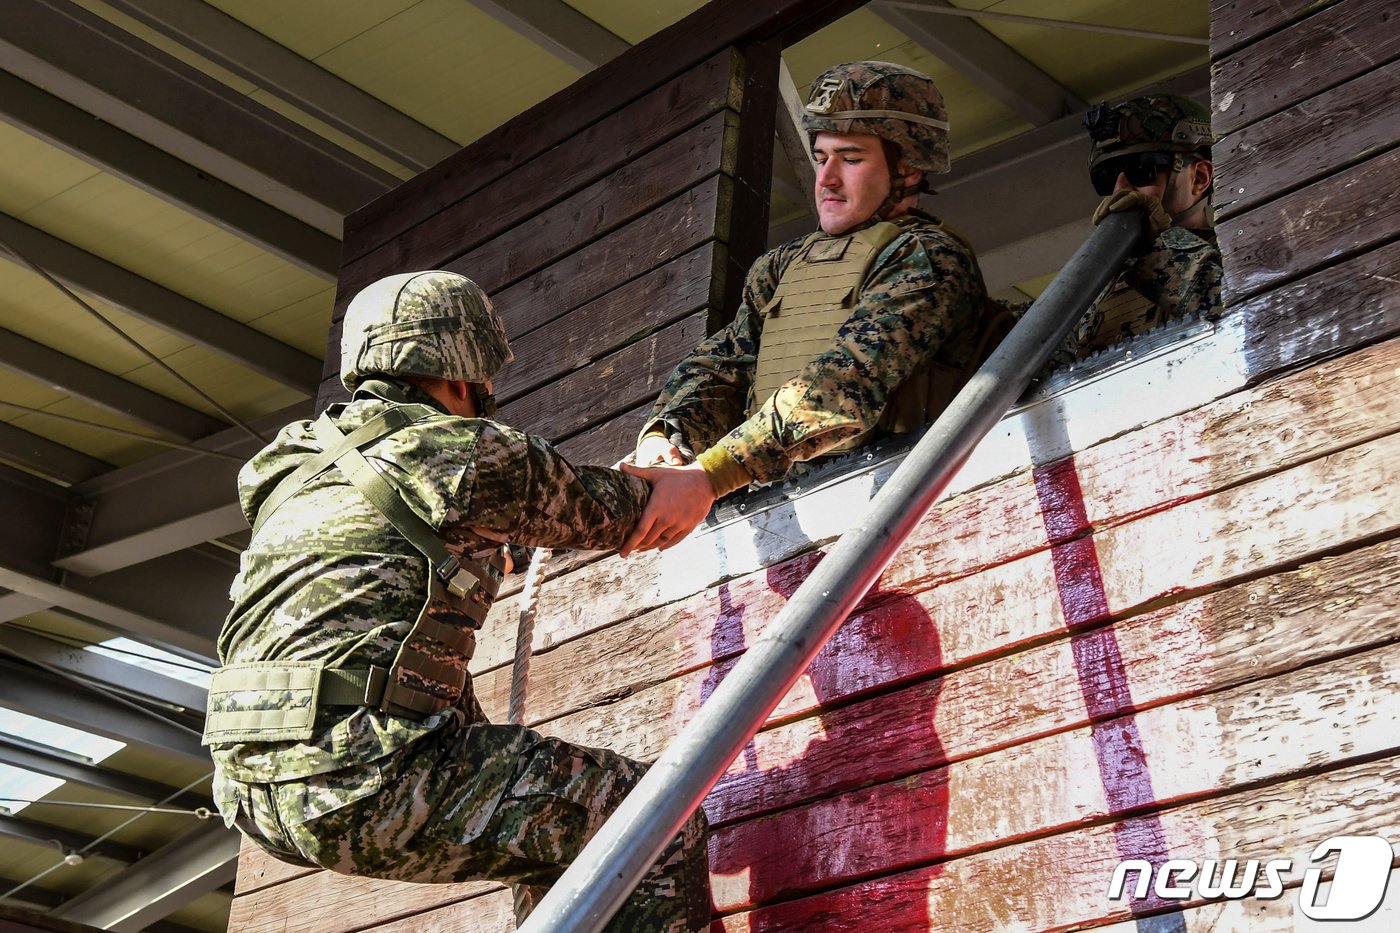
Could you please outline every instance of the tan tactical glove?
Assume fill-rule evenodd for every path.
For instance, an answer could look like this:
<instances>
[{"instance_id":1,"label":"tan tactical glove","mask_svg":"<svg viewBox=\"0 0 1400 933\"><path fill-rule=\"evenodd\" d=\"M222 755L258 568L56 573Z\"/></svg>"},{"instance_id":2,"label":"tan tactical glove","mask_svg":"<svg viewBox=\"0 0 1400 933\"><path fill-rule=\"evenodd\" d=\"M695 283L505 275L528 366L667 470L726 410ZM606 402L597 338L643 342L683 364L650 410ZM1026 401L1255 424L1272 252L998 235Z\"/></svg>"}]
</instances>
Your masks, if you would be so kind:
<instances>
[{"instance_id":1,"label":"tan tactical glove","mask_svg":"<svg viewBox=\"0 0 1400 933\"><path fill-rule=\"evenodd\" d=\"M1116 191L1103 198L1094 212L1092 219L1096 227L1110 213L1143 208L1151 234L1151 240L1155 238L1172 225L1172 218L1158 198L1142 192L1132 190Z\"/></svg>"}]
</instances>

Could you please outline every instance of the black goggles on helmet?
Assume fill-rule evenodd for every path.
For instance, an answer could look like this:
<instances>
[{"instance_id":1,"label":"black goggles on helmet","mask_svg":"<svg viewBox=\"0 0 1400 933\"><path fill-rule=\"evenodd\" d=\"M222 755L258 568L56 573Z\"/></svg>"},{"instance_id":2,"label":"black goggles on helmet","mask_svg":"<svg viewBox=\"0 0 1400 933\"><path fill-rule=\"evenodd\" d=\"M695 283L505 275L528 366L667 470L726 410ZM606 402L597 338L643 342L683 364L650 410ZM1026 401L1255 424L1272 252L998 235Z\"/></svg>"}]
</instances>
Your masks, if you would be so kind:
<instances>
[{"instance_id":1,"label":"black goggles on helmet","mask_svg":"<svg viewBox=\"0 0 1400 933\"><path fill-rule=\"evenodd\" d=\"M1118 177L1121 173L1131 186L1144 187L1153 184L1162 170L1171 168L1179 154L1168 152L1140 152L1105 159L1090 169L1090 179L1096 193L1103 197L1113 192Z\"/></svg>"}]
</instances>

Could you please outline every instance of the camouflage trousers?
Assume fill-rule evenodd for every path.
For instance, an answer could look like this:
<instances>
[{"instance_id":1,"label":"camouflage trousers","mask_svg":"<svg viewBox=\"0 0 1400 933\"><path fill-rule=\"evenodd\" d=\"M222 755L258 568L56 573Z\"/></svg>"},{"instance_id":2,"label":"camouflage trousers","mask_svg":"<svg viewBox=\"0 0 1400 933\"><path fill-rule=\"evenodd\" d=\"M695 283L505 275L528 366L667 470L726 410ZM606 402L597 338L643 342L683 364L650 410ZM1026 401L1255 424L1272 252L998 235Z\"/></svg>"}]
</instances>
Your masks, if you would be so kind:
<instances>
[{"instance_id":1,"label":"camouflage trousers","mask_svg":"<svg viewBox=\"0 0 1400 933\"><path fill-rule=\"evenodd\" d=\"M615 753L573 745L521 727L479 722L436 731L378 765L379 791L302 823L294 821L308 794L306 781L243 785L242 797L252 818L239 823L252 840L274 856L343 873L405 881L451 883L480 878L544 888L554 882L642 776L646 766ZM698 810L665 850L606 929L612 933L689 933L709 929L710 907L706 818ZM504 793L480 800L479 768L511 767Z\"/></svg>"}]
</instances>

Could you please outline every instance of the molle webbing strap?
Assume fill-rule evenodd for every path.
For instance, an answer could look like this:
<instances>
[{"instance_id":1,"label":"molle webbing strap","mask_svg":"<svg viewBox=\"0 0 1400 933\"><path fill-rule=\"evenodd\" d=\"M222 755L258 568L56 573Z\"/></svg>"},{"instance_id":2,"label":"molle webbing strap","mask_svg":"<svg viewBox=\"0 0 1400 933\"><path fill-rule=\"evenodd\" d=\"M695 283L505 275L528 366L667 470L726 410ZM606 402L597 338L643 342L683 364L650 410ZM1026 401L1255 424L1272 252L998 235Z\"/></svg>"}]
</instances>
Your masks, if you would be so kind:
<instances>
[{"instance_id":1,"label":"molle webbing strap","mask_svg":"<svg viewBox=\"0 0 1400 933\"><path fill-rule=\"evenodd\" d=\"M453 554L431 526L412 510L393 486L366 459L357 448L343 449L336 462L344 475L430 563L428 600L395 656L380 708L393 714L412 717L432 714L459 701L467 685L467 665L475 649L475 631L484 621L504 576L504 549L498 549L490 562L462 561ZM319 442L327 449L341 445L342 433L325 414L314 423Z\"/></svg>"},{"instance_id":2,"label":"molle webbing strap","mask_svg":"<svg viewBox=\"0 0 1400 933\"><path fill-rule=\"evenodd\" d=\"M352 485L376 507L404 538L428 558L431 568L443 581L454 595L464 596L479 583L478 575L464 568L458 557L450 552L431 526L414 512L383 476L371 466L357 447L347 444L348 439L324 412L314 425L318 439L326 450L341 448L335 462Z\"/></svg>"},{"instance_id":3,"label":"molle webbing strap","mask_svg":"<svg viewBox=\"0 0 1400 933\"><path fill-rule=\"evenodd\" d=\"M387 409L347 435L342 435L331 445L323 444L323 451L304 462L277 485L259 509L253 528L255 534L265 521L276 509L314 477L332 466L346 451L367 445L409 424L434 414L434 410L425 405L413 405ZM329 420L326 414L321 417Z\"/></svg>"},{"instance_id":4,"label":"molle webbing strap","mask_svg":"<svg viewBox=\"0 0 1400 933\"><path fill-rule=\"evenodd\" d=\"M250 741L307 741L313 737L316 710L329 705L379 706L383 699L389 671L381 666L359 669L326 669L321 661L268 661L230 664L213 671L202 744Z\"/></svg>"},{"instance_id":5,"label":"molle webbing strap","mask_svg":"<svg viewBox=\"0 0 1400 933\"><path fill-rule=\"evenodd\" d=\"M777 389L800 373L805 366L830 347L842 324L848 319L856 297L879 253L904 231L898 224L883 222L847 236L832 238L818 233L809 238L784 271L770 302L761 310L763 326L748 414L752 415Z\"/></svg>"}]
</instances>

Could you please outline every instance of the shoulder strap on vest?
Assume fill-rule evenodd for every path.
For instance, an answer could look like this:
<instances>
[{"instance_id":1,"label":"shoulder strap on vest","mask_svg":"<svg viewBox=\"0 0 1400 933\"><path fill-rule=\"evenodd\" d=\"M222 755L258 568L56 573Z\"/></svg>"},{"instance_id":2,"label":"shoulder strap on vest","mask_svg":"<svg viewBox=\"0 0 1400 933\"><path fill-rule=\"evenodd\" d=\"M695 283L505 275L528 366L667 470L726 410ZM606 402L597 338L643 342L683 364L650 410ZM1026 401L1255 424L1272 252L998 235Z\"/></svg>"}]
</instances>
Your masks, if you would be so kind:
<instances>
[{"instance_id":1,"label":"shoulder strap on vest","mask_svg":"<svg viewBox=\"0 0 1400 933\"><path fill-rule=\"evenodd\" d=\"M357 490L379 510L398 532L426 557L434 571L454 596L464 597L481 581L447 547L431 526L409 507L398 492L367 460L355 444L348 443L353 435L344 435L324 412L314 425L317 436L327 451L338 450L335 462Z\"/></svg>"},{"instance_id":2,"label":"shoulder strap on vest","mask_svg":"<svg viewBox=\"0 0 1400 933\"><path fill-rule=\"evenodd\" d=\"M324 445L322 452L311 457L290 474L283 478L259 508L253 527L254 534L277 508L315 477L332 466L345 451L365 446L433 413L429 406L416 405L390 408L371 419L347 436L343 435L332 445ZM320 417L328 421L330 417L324 412Z\"/></svg>"}]
</instances>

